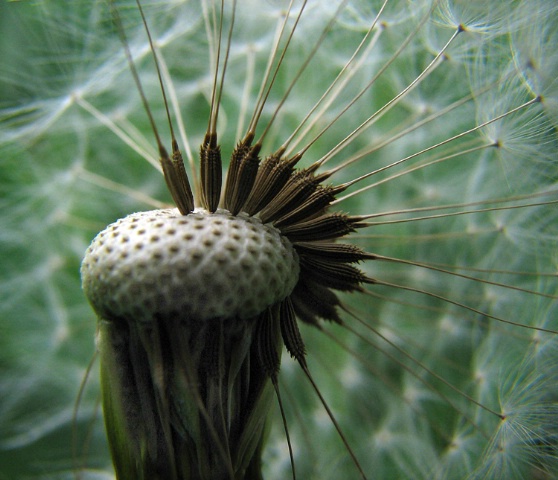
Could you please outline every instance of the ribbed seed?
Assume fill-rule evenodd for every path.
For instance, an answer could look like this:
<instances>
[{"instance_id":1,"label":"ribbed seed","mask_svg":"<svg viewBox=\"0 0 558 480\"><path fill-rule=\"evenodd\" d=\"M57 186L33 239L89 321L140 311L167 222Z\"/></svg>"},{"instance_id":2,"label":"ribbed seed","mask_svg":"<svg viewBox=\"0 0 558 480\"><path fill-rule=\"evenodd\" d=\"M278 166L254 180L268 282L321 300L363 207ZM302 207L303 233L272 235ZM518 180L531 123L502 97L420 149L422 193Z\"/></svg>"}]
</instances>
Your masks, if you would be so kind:
<instances>
[{"instance_id":1,"label":"ribbed seed","mask_svg":"<svg viewBox=\"0 0 558 480\"><path fill-rule=\"evenodd\" d=\"M279 323L280 319L278 306L274 306L267 309L260 317L256 328L255 339L255 344L261 366L265 374L273 380L276 379L280 368L280 334Z\"/></svg>"},{"instance_id":2,"label":"ribbed seed","mask_svg":"<svg viewBox=\"0 0 558 480\"><path fill-rule=\"evenodd\" d=\"M331 214L325 214L316 218L307 221L294 224L280 229L283 235L287 236L291 242L328 240L340 237L354 231L354 223L350 217L341 213L333 213Z\"/></svg>"},{"instance_id":3,"label":"ribbed seed","mask_svg":"<svg viewBox=\"0 0 558 480\"><path fill-rule=\"evenodd\" d=\"M311 255L323 258L329 261L348 263L353 263L365 260L375 259L375 256L364 251L355 245L339 243L313 242L296 242L295 247L300 254Z\"/></svg>"},{"instance_id":4,"label":"ribbed seed","mask_svg":"<svg viewBox=\"0 0 558 480\"><path fill-rule=\"evenodd\" d=\"M281 308L280 312L281 318L280 324L283 341L287 350L299 363L304 364L306 363L305 358L306 353L304 343L297 324L295 312L290 297L287 297L281 304Z\"/></svg>"},{"instance_id":5,"label":"ribbed seed","mask_svg":"<svg viewBox=\"0 0 558 480\"><path fill-rule=\"evenodd\" d=\"M309 172L302 170L292 174L282 189L269 203L260 213L260 217L264 223L274 221L292 209L293 205L298 206L308 198L318 188L318 184Z\"/></svg>"},{"instance_id":6,"label":"ribbed seed","mask_svg":"<svg viewBox=\"0 0 558 480\"><path fill-rule=\"evenodd\" d=\"M200 149L200 165L201 187L201 198L203 205L208 211L212 213L216 211L218 207L220 198L222 179L222 165L220 147L217 143L216 135L207 135Z\"/></svg>"},{"instance_id":7,"label":"ribbed seed","mask_svg":"<svg viewBox=\"0 0 558 480\"><path fill-rule=\"evenodd\" d=\"M300 157L294 157L288 160L281 157L280 153L275 153L265 159L257 174L253 189L246 203L245 210L248 214L253 215L260 211L276 196L280 193L282 189L288 181L293 172L294 168Z\"/></svg>"},{"instance_id":8,"label":"ribbed seed","mask_svg":"<svg viewBox=\"0 0 558 480\"><path fill-rule=\"evenodd\" d=\"M234 216L244 209L243 208L251 192L257 176L260 160L258 155L259 151L259 147L252 147L250 150L242 160L239 169L236 183L233 190L232 197L232 201L229 206L229 210Z\"/></svg>"},{"instance_id":9,"label":"ribbed seed","mask_svg":"<svg viewBox=\"0 0 558 480\"><path fill-rule=\"evenodd\" d=\"M247 135L244 139L240 141L232 152L226 178L223 201L223 208L224 208L232 212L232 206L235 200L235 188L237 184L240 167L242 160L249 152L251 148L251 143L253 140L253 135Z\"/></svg>"},{"instance_id":10,"label":"ribbed seed","mask_svg":"<svg viewBox=\"0 0 558 480\"><path fill-rule=\"evenodd\" d=\"M329 289L309 279L301 279L290 297L297 317L301 320L320 328L319 320L321 319L335 322L341 324L342 322L337 310L340 303L336 295Z\"/></svg>"},{"instance_id":11,"label":"ribbed seed","mask_svg":"<svg viewBox=\"0 0 558 480\"><path fill-rule=\"evenodd\" d=\"M346 264L338 262L333 262L315 257L309 256L300 256L300 263L305 277L309 278L326 287L342 291L352 291L360 289L361 283L374 283L374 281L368 277L356 267Z\"/></svg>"},{"instance_id":12,"label":"ribbed seed","mask_svg":"<svg viewBox=\"0 0 558 480\"><path fill-rule=\"evenodd\" d=\"M335 198L337 194L344 190L345 187L341 186L334 187L332 186L319 187L303 202L297 207L293 208L283 216L275 221L274 225L278 228L293 224L305 219L314 217L317 215L323 214L325 210Z\"/></svg>"},{"instance_id":13,"label":"ribbed seed","mask_svg":"<svg viewBox=\"0 0 558 480\"><path fill-rule=\"evenodd\" d=\"M184 215L188 214L194 210L194 199L185 168L182 156L178 148L173 146L173 150L172 161L168 156L168 154L162 155L160 160L165 180L172 197L180 212Z\"/></svg>"}]
</instances>

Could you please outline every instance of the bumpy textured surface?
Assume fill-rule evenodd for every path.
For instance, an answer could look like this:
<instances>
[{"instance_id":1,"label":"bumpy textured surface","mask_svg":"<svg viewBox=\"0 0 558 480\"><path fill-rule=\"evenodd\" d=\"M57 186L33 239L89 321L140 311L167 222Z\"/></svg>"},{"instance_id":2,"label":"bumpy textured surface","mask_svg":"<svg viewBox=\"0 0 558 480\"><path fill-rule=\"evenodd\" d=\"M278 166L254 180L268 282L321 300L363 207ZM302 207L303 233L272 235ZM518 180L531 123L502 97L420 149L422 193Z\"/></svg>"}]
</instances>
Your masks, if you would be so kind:
<instances>
[{"instance_id":1,"label":"bumpy textured surface","mask_svg":"<svg viewBox=\"0 0 558 480\"><path fill-rule=\"evenodd\" d=\"M81 267L82 283L86 295L99 316L108 319L126 318L131 321L148 322L154 319L175 315L182 319L203 321L213 318L230 317L250 318L289 295L297 282L299 270L297 254L288 240L281 236L278 230L252 217L234 216L222 209L212 215L200 210L184 217L175 209L165 209L132 214L110 225L96 236L87 251Z\"/></svg>"}]
</instances>

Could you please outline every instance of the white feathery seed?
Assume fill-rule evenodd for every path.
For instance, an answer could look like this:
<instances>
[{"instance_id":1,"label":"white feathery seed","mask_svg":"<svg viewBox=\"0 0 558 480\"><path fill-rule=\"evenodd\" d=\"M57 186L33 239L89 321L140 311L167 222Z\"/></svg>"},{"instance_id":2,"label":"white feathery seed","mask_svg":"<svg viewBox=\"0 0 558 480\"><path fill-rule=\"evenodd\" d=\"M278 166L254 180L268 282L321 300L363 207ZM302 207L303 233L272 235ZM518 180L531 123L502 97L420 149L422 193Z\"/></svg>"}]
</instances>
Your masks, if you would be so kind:
<instances>
[{"instance_id":1,"label":"white feathery seed","mask_svg":"<svg viewBox=\"0 0 558 480\"><path fill-rule=\"evenodd\" d=\"M291 243L275 228L249 216L232 216L226 209L210 214L202 209L184 217L177 209L163 209L132 214L110 225L96 236L87 251L81 267L84 292L99 316L106 319L123 318L140 322L148 322L172 315L183 321L206 321L214 318L247 319L256 315L288 296L297 282L299 273L298 257Z\"/></svg>"}]
</instances>

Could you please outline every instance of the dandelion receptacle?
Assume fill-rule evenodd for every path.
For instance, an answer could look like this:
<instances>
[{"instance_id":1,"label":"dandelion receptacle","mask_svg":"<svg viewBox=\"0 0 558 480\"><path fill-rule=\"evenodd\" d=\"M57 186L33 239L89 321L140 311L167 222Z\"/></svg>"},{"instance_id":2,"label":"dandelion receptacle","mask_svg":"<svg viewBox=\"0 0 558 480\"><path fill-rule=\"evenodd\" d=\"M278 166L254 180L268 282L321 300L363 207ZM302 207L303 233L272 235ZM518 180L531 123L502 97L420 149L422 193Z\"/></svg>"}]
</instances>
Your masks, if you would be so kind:
<instances>
[{"instance_id":1,"label":"dandelion receptacle","mask_svg":"<svg viewBox=\"0 0 558 480\"><path fill-rule=\"evenodd\" d=\"M399 478L448 479L552 479L558 474L557 448L558 348L558 133L558 60L556 55L558 10L553 1L495 2L437 0L225 2L124 0L112 2L9 2L0 6L4 73L0 82L2 233L2 392L12 392L0 401L0 478L152 479ZM97 358L86 376L91 355Z\"/></svg>"}]
</instances>

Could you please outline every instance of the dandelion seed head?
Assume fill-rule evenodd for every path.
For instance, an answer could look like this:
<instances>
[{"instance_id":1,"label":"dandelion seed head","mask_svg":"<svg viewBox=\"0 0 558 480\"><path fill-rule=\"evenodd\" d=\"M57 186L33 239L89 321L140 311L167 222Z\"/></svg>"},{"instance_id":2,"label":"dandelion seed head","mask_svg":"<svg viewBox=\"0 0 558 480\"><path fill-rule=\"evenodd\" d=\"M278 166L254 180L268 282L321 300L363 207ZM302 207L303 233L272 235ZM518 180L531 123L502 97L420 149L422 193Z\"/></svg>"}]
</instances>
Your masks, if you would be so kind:
<instances>
[{"instance_id":1,"label":"dandelion seed head","mask_svg":"<svg viewBox=\"0 0 558 480\"><path fill-rule=\"evenodd\" d=\"M503 474L512 478L528 475L530 469L548 473L556 470L556 456L553 452L553 443L557 433L555 423L546 423L544 419L557 414L556 405L552 400L546 397L540 387L540 378L534 377L530 372L522 371L519 377L514 373L506 377L501 399L504 418L499 423L497 432L485 453L486 459L479 474L498 475ZM523 365L530 369L528 362Z\"/></svg>"},{"instance_id":2,"label":"dandelion seed head","mask_svg":"<svg viewBox=\"0 0 558 480\"><path fill-rule=\"evenodd\" d=\"M558 90L558 83L555 73L558 66L558 59L555 48L550 47L556 44L556 29L550 25L542 25L538 22L528 22L522 27L514 31L511 37L511 46L513 54L514 66L526 84L532 91L534 95L540 95L547 98L552 105L551 112L556 113L555 107ZM557 15L558 10L555 3L536 0L528 5L522 5L522 14L526 17L535 13L553 18Z\"/></svg>"},{"instance_id":3,"label":"dandelion seed head","mask_svg":"<svg viewBox=\"0 0 558 480\"><path fill-rule=\"evenodd\" d=\"M462 28L467 32L483 35L497 35L508 32L511 27L509 23L510 13L517 7L517 3L512 0L505 0L500 2L488 4L484 2L457 0L443 0L439 6L435 13L435 22L444 27Z\"/></svg>"},{"instance_id":4,"label":"dandelion seed head","mask_svg":"<svg viewBox=\"0 0 558 480\"><path fill-rule=\"evenodd\" d=\"M403 176L359 194L340 208L353 214L480 201L479 209L501 206L506 210L419 221L374 227L351 240L371 251L432 264L480 279L471 281L438 272L417 273L415 267L369 262L363 267L370 275L445 296L480 311L525 325L556 328L556 301L537 294L556 295L556 264L558 214L552 205L512 210L506 208L547 199L537 195L556 186L556 42L545 22L557 13L554 1L505 2L443 1L429 14L433 1L390 1L373 32L379 38L340 97L319 116L308 138L319 132L388 61L393 62L370 91L315 144L301 163L305 166L332 147L356 126L415 79L456 29L463 28L432 73L329 165L342 166L354 147L372 148L389 139L387 147L337 171L333 182L348 181L501 115L506 117L432 152L426 162L473 145L499 145L412 172L412 162L401 164ZM161 177L104 124L83 107L86 101L133 138L130 143L157 164L157 155L114 28L103 4L73 2L64 8L44 4L50 17L41 56L17 49L27 67L5 73L12 84L6 96L21 103L2 111L1 142L18 142L2 185L4 218L0 235L9 246L3 260L10 277L2 281L1 314L7 318L2 360L12 354L22 379L9 384L16 403L27 394L36 398L41 417L56 416L59 407L49 404L53 384L41 390L38 372L29 352L41 357L42 373L70 371L73 385L85 362L94 322L76 280L80 258L89 240L115 218L146 208L164 208L144 201L146 197L168 201ZM366 470L381 478L531 478L531 468L546 461L549 476L558 470L551 460L556 434L549 426L556 413L546 401L555 393L556 340L553 335L511 325L407 291L367 285L374 302L359 293L342 297L342 304L359 310L363 319L402 350L389 346L372 331L363 329L362 340L347 343L355 350L351 361L329 362L329 346L302 331L307 346L321 346L312 366L326 370L316 382L333 407ZM159 1L145 4L157 52L168 65L180 105L173 117L184 115L191 143L200 142L211 94L211 60L199 2ZM299 364L283 356L280 384L300 478L352 478L347 454L324 412L318 428L315 401L302 392ZM231 148L250 58L254 57L256 75L245 104L250 111L278 21L284 16L288 2L240 2L218 124L224 151ZM311 74L297 82L264 143L278 145L300 121L356 47L382 2L361 1L347 3L308 70ZM334 12L338 3L309 2L261 119L263 127L322 28ZM118 2L131 50L159 127L162 123L160 93L146 38L132 2ZM470 395L498 411L499 400L507 416L503 422L437 382L431 391L403 369L404 364L428 382L433 379L417 364L418 360ZM281 462L265 463L264 478L287 478L289 461L279 419L275 418L266 451L278 450ZM18 411L2 408L2 424L9 427L6 444L26 446L55 432L41 425L28 436L11 433ZM108 471L111 467L98 428L90 457L83 462ZM504 381L503 366L514 370L530 352L525 368L541 375L531 382ZM79 420L87 424L94 415L98 386L92 374L92 393L80 407ZM430 17L396 59L395 52L425 14ZM484 278L538 292L530 293L479 284ZM399 139L393 135L431 115L436 118ZM446 424L447 403L436 394L445 390L457 409ZM92 173L127 186L128 190L92 181ZM509 116L509 110L540 95L540 101ZM471 93L473 99L442 115L443 109ZM38 271L55 257L64 260L58 268ZM344 310L340 314L345 325L353 327L355 319ZM64 308L70 328L63 325L57 304ZM73 401L76 388L67 387L64 397ZM393 360L374 350L379 346L393 355ZM341 389L351 397L347 402L339 401ZM56 428L65 435L67 425L60 421ZM308 360L315 359L315 348L309 348ZM44 460L40 457L29 464L34 468ZM289 26L298 12L296 7L290 14ZM225 5L225 27L231 9ZM56 359L67 359L67 370ZM534 394L519 398L527 388ZM451 210L472 210L478 205Z\"/></svg>"}]
</instances>

